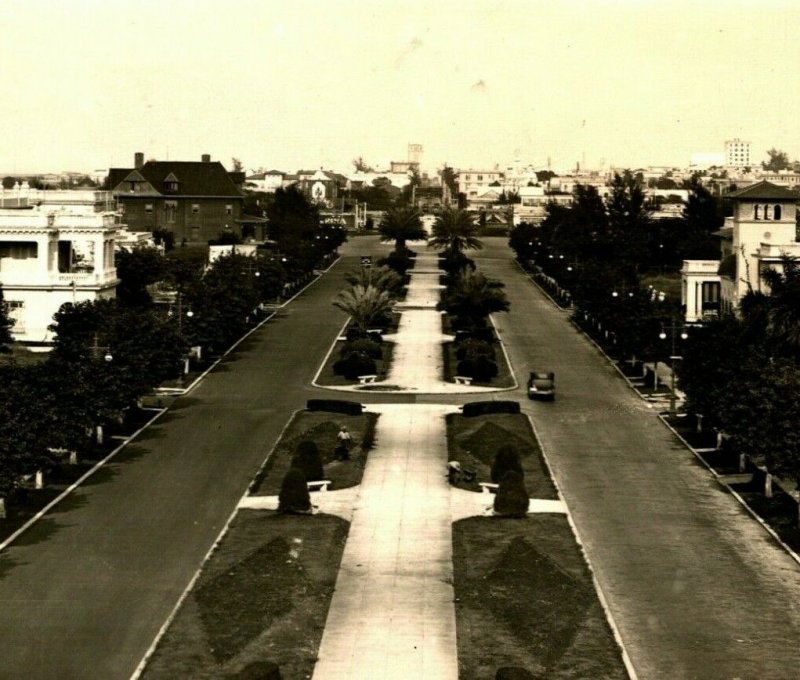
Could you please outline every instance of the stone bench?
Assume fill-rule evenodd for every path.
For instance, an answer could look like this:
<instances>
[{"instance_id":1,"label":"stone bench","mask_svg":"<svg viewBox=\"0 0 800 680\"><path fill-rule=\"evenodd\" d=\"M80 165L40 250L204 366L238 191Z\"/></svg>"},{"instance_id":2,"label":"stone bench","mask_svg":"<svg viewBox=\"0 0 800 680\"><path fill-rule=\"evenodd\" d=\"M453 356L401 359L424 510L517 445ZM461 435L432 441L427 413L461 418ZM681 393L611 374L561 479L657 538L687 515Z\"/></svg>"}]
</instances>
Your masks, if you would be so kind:
<instances>
[{"instance_id":1,"label":"stone bench","mask_svg":"<svg viewBox=\"0 0 800 680\"><path fill-rule=\"evenodd\" d=\"M465 376L454 376L454 383L462 385L471 385L473 378Z\"/></svg>"},{"instance_id":2,"label":"stone bench","mask_svg":"<svg viewBox=\"0 0 800 680\"><path fill-rule=\"evenodd\" d=\"M309 491L313 491L328 492L328 486L332 483L331 480L320 480L316 481L307 482L307 487Z\"/></svg>"},{"instance_id":3,"label":"stone bench","mask_svg":"<svg viewBox=\"0 0 800 680\"><path fill-rule=\"evenodd\" d=\"M478 484L481 488L481 492L485 494L489 494L497 491L499 485L495 483L489 483L484 482Z\"/></svg>"},{"instance_id":4,"label":"stone bench","mask_svg":"<svg viewBox=\"0 0 800 680\"><path fill-rule=\"evenodd\" d=\"M364 375L358 376L359 383L362 384L374 383L378 376L374 374L372 375Z\"/></svg>"}]
</instances>

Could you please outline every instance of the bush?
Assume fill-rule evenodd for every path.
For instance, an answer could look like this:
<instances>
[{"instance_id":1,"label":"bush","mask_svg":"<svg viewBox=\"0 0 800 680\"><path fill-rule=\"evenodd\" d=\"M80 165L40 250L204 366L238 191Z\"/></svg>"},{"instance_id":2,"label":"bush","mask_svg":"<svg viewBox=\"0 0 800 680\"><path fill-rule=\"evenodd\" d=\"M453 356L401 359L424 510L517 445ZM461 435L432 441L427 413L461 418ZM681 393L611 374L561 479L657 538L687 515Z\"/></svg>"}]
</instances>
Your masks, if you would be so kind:
<instances>
[{"instance_id":1,"label":"bush","mask_svg":"<svg viewBox=\"0 0 800 680\"><path fill-rule=\"evenodd\" d=\"M463 405L462 410L463 417L472 417L491 414L516 414L520 413L520 405L518 401L492 401L469 402Z\"/></svg>"},{"instance_id":2,"label":"bush","mask_svg":"<svg viewBox=\"0 0 800 680\"><path fill-rule=\"evenodd\" d=\"M510 445L506 445L499 448L495 455L491 468L490 477L492 483L499 483L507 471L513 471L517 472L524 477L524 472L516 449Z\"/></svg>"},{"instance_id":3,"label":"bush","mask_svg":"<svg viewBox=\"0 0 800 680\"><path fill-rule=\"evenodd\" d=\"M339 356L346 357L353 353L362 353L373 359L378 360L382 358L382 350L380 344L374 340L361 338L350 342L346 342L341 351Z\"/></svg>"},{"instance_id":4,"label":"bush","mask_svg":"<svg viewBox=\"0 0 800 680\"><path fill-rule=\"evenodd\" d=\"M376 374L377 370L377 366L374 360L365 354L358 352L352 352L346 357L334 363L333 370L335 374L341 375L350 380L354 380L363 375L369 375Z\"/></svg>"},{"instance_id":5,"label":"bush","mask_svg":"<svg viewBox=\"0 0 800 680\"><path fill-rule=\"evenodd\" d=\"M405 275L406 271L412 267L414 263L412 259L406 254L402 254L392 251L388 256L377 261L377 266L388 266L402 276Z\"/></svg>"},{"instance_id":6,"label":"bush","mask_svg":"<svg viewBox=\"0 0 800 680\"><path fill-rule=\"evenodd\" d=\"M458 375L470 377L479 382L488 382L498 374L498 368L496 363L484 356L478 356L476 359L468 358L463 360L458 363L457 368Z\"/></svg>"},{"instance_id":7,"label":"bush","mask_svg":"<svg viewBox=\"0 0 800 680\"><path fill-rule=\"evenodd\" d=\"M529 500L523 477L517 472L513 470L508 470L501 479L494 500L494 511L496 515L505 517L522 518L526 517L529 504Z\"/></svg>"},{"instance_id":8,"label":"bush","mask_svg":"<svg viewBox=\"0 0 800 680\"><path fill-rule=\"evenodd\" d=\"M309 411L321 411L339 413L350 415L361 415L363 411L363 405L352 401L331 399L309 399L305 408Z\"/></svg>"},{"instance_id":9,"label":"bush","mask_svg":"<svg viewBox=\"0 0 800 680\"><path fill-rule=\"evenodd\" d=\"M279 504L278 511L282 513L309 513L311 509L310 495L308 490L304 473L299 469L292 467L287 472L283 480L279 494Z\"/></svg>"},{"instance_id":10,"label":"bush","mask_svg":"<svg viewBox=\"0 0 800 680\"><path fill-rule=\"evenodd\" d=\"M318 448L315 442L306 440L300 442L297 446L295 454L291 462L291 468L295 468L302 471L306 481L317 481L325 479L324 469L322 459Z\"/></svg>"},{"instance_id":11,"label":"bush","mask_svg":"<svg viewBox=\"0 0 800 680\"><path fill-rule=\"evenodd\" d=\"M491 344L484 341L475 339L471 337L467 337L459 342L456 352L456 359L461 360L466 358L475 359L480 356L484 356L491 359L494 359L494 350Z\"/></svg>"}]
</instances>

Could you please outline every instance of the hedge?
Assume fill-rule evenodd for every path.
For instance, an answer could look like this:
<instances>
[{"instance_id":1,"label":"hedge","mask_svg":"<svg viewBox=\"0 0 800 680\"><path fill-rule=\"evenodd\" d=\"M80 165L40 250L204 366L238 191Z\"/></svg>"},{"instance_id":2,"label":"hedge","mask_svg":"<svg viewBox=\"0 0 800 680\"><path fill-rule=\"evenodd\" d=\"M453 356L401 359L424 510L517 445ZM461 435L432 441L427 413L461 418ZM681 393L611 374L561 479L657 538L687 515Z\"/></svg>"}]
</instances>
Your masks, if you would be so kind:
<instances>
[{"instance_id":1,"label":"hedge","mask_svg":"<svg viewBox=\"0 0 800 680\"><path fill-rule=\"evenodd\" d=\"M520 402L499 400L497 401L492 401L470 402L463 405L462 410L463 417L471 417L492 414L520 414Z\"/></svg>"},{"instance_id":2,"label":"hedge","mask_svg":"<svg viewBox=\"0 0 800 680\"><path fill-rule=\"evenodd\" d=\"M352 401L331 399L308 399L306 409L309 411L322 411L346 414L347 415L361 415L363 411L363 405Z\"/></svg>"}]
</instances>

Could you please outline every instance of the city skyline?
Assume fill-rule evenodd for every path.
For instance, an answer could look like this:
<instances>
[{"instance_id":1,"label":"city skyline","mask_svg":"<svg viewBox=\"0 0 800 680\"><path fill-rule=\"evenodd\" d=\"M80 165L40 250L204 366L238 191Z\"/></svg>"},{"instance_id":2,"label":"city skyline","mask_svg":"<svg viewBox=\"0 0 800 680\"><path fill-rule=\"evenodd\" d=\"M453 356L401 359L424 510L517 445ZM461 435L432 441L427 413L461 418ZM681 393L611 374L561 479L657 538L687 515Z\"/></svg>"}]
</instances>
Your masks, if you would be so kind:
<instances>
[{"instance_id":1,"label":"city skyline","mask_svg":"<svg viewBox=\"0 0 800 680\"><path fill-rule=\"evenodd\" d=\"M320 166L345 171L357 155L374 166L405 159L407 143L423 144L422 169L431 171L446 163L463 168L503 167L515 161L561 170L576 167L664 165L687 166L693 153L722 152L725 140L737 137L751 142L754 164L766 159L769 147L784 149L793 160L800 155L800 92L786 77L800 66L791 28L800 22L800 5L780 0L691 3L680 0L633 2L443 2L433 7L416 1L325 4L314 0L283 6L243 0L234 3L177 1L164 5L149 0L131 5L114 0L71 2L5 0L0 9L0 34L7 91L1 111L0 170L10 173L76 171L131 166L136 150L157 159L198 160L206 152L229 168L235 155L248 171L261 166L289 171Z\"/></svg>"}]
</instances>

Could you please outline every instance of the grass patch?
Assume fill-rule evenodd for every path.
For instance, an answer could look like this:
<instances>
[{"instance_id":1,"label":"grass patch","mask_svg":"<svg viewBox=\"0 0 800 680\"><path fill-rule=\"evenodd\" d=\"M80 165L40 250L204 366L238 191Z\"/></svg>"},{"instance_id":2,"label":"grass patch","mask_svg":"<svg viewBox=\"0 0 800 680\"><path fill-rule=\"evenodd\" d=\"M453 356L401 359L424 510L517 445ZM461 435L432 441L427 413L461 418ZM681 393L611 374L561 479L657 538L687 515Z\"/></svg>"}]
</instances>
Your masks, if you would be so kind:
<instances>
[{"instance_id":1,"label":"grass patch","mask_svg":"<svg viewBox=\"0 0 800 680\"><path fill-rule=\"evenodd\" d=\"M525 668L539 677L562 679L621 679L628 678L620 653L595 592L590 573L564 515L540 514L517 520L478 517L461 520L453 525L453 553L459 676L473 680L492 680L499 666L517 666Z\"/></svg>"},{"instance_id":2,"label":"grass patch","mask_svg":"<svg viewBox=\"0 0 800 680\"><path fill-rule=\"evenodd\" d=\"M679 271L675 272L670 272L658 273L652 272L644 274L641 278L640 283L641 288L646 289L651 286L657 290L664 292L668 301L681 301L681 276Z\"/></svg>"},{"instance_id":3,"label":"grass patch","mask_svg":"<svg viewBox=\"0 0 800 680\"><path fill-rule=\"evenodd\" d=\"M327 479L331 480L330 490L352 487L360 483L369 450L373 447L375 426L379 415L375 413L367 413L357 416L319 412L302 411L295 416L253 482L251 489L252 495L277 495L299 441L312 440L320 451ZM348 462L335 459L334 452L338 442L337 434L342 424L347 426L352 438L353 444Z\"/></svg>"},{"instance_id":4,"label":"grass patch","mask_svg":"<svg viewBox=\"0 0 800 680\"><path fill-rule=\"evenodd\" d=\"M235 678L249 663L270 661L279 665L283 679L311 678L349 526L345 520L329 515L302 516L282 515L268 511L243 510L238 513L220 545L206 564L191 594L187 597L147 665L142 677L148 679L192 678L196 680Z\"/></svg>"},{"instance_id":5,"label":"grass patch","mask_svg":"<svg viewBox=\"0 0 800 680\"><path fill-rule=\"evenodd\" d=\"M495 454L501 446L512 444L517 450L523 470L526 488L530 497L551 500L559 499L557 492L544 462L541 450L532 430L529 419L524 414L495 414L466 418L459 414L449 414L446 418L448 453L448 460L458 460L465 469L477 471L476 479L471 482L461 481L458 486L467 490L480 491L478 483L490 481L490 472Z\"/></svg>"}]
</instances>

